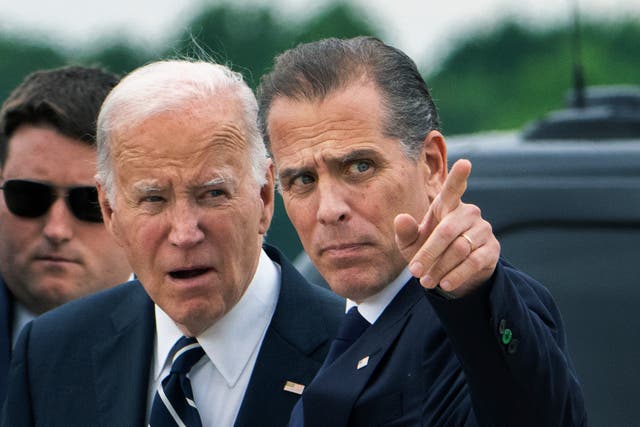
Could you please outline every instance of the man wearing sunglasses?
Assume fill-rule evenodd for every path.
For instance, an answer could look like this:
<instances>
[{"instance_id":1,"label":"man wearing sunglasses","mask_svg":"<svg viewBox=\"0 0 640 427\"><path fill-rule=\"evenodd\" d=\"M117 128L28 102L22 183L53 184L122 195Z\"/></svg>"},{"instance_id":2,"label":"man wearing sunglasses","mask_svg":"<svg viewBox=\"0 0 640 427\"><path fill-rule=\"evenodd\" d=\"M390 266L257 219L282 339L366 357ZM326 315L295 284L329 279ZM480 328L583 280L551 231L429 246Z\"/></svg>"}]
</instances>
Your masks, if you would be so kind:
<instances>
[{"instance_id":1,"label":"man wearing sunglasses","mask_svg":"<svg viewBox=\"0 0 640 427\"><path fill-rule=\"evenodd\" d=\"M97 127L99 196L106 226L124 248L137 279L51 311L27 325L16 345L2 426L169 426L285 426L295 402L321 365L343 312L344 300L325 289L308 283L277 249L262 243L274 212L274 172L257 125L257 100L241 76L224 66L202 61L157 61L133 71L114 88L101 106Z\"/></svg>"},{"instance_id":2,"label":"man wearing sunglasses","mask_svg":"<svg viewBox=\"0 0 640 427\"><path fill-rule=\"evenodd\" d=\"M0 111L0 262L0 402L4 401L11 350L22 327L32 318L69 301L125 281L132 272L123 252L108 233L102 222L94 179L96 165L95 124L101 103L118 80L116 76L98 69L79 67L67 67L32 73L11 93Z\"/></svg>"}]
</instances>

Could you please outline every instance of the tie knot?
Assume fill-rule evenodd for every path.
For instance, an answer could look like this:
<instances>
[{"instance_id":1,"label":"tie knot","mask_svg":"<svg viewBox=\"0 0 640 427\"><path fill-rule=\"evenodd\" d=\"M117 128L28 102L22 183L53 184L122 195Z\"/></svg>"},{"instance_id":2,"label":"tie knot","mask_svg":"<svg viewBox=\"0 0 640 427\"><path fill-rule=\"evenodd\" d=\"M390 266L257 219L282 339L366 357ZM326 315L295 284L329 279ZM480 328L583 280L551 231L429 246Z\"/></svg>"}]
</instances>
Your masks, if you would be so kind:
<instances>
[{"instance_id":1,"label":"tie knot","mask_svg":"<svg viewBox=\"0 0 640 427\"><path fill-rule=\"evenodd\" d=\"M354 306L347 312L338 332L336 338L353 342L371 325L359 312L356 306Z\"/></svg>"},{"instance_id":2,"label":"tie knot","mask_svg":"<svg viewBox=\"0 0 640 427\"><path fill-rule=\"evenodd\" d=\"M202 357L204 355L204 351L196 339L192 337L185 337L183 336L177 341L172 350L173 356L171 368L172 373L176 372L185 374L189 372L195 363L197 363Z\"/></svg>"},{"instance_id":3,"label":"tie knot","mask_svg":"<svg viewBox=\"0 0 640 427\"><path fill-rule=\"evenodd\" d=\"M330 349L324 363L324 366L328 366L350 347L371 324L358 312L357 307L353 306L346 314L338 330L335 338L332 342Z\"/></svg>"}]
</instances>

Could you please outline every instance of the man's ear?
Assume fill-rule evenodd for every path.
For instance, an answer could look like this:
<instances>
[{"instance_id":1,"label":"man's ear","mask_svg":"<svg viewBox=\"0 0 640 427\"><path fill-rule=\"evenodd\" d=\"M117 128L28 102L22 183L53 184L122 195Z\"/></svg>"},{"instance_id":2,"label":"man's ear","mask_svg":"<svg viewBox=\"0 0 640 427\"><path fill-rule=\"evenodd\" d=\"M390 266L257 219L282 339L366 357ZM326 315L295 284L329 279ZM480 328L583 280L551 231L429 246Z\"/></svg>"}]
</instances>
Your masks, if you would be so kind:
<instances>
[{"instance_id":1,"label":"man's ear","mask_svg":"<svg viewBox=\"0 0 640 427\"><path fill-rule=\"evenodd\" d=\"M114 211L108 198L106 188L96 179L96 185L98 192L98 199L100 206L104 224L107 229L113 237L116 242L122 247L120 231L115 220L114 222Z\"/></svg>"},{"instance_id":2,"label":"man's ear","mask_svg":"<svg viewBox=\"0 0 640 427\"><path fill-rule=\"evenodd\" d=\"M430 201L432 201L440 191L447 177L447 152L446 143L443 135L438 130L433 130L425 137L420 154L419 161L424 163L425 167L425 172L424 181L425 186L428 190Z\"/></svg>"},{"instance_id":3,"label":"man's ear","mask_svg":"<svg viewBox=\"0 0 640 427\"><path fill-rule=\"evenodd\" d=\"M262 205L262 216L261 216L259 232L264 235L267 231L270 225L274 213L275 199L274 190L275 192L275 175L273 162L271 159L267 159L268 165L265 174L265 181L260 190L260 197Z\"/></svg>"}]
</instances>

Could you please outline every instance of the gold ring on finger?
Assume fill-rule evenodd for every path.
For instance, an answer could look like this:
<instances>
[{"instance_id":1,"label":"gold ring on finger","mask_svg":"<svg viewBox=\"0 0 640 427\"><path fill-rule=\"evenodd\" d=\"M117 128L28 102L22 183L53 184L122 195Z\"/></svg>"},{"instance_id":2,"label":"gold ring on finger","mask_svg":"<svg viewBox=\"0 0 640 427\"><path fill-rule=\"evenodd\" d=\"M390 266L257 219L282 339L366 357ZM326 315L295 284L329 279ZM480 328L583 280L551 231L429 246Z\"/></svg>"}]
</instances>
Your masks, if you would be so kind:
<instances>
[{"instance_id":1,"label":"gold ring on finger","mask_svg":"<svg viewBox=\"0 0 640 427\"><path fill-rule=\"evenodd\" d=\"M469 243L470 248L470 252L473 252L474 248L474 244L472 239L465 233L462 233L461 236L463 238Z\"/></svg>"}]
</instances>

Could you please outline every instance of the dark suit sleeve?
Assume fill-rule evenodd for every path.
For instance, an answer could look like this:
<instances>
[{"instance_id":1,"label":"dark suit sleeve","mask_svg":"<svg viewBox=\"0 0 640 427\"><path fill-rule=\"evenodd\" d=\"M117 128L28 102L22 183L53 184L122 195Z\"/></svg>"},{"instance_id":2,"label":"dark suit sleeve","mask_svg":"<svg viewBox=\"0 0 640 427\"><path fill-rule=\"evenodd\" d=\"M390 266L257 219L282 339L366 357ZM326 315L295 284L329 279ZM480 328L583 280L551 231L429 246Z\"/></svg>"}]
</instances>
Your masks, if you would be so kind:
<instances>
[{"instance_id":1,"label":"dark suit sleeve","mask_svg":"<svg viewBox=\"0 0 640 427\"><path fill-rule=\"evenodd\" d=\"M30 426L34 425L31 408L31 402L27 356L28 343L32 325L32 323L28 323L23 329L16 344L13 355L9 374L7 395L3 410L1 427L15 427Z\"/></svg>"},{"instance_id":2,"label":"dark suit sleeve","mask_svg":"<svg viewBox=\"0 0 640 427\"><path fill-rule=\"evenodd\" d=\"M480 425L530 426L577 426L586 424L586 413L582 392L568 354L564 329L559 312L548 291L534 280L513 268L501 260L490 280L472 294L459 299L447 300L432 292L427 292L428 298L441 320L463 368L470 388L474 414Z\"/></svg>"}]
</instances>

